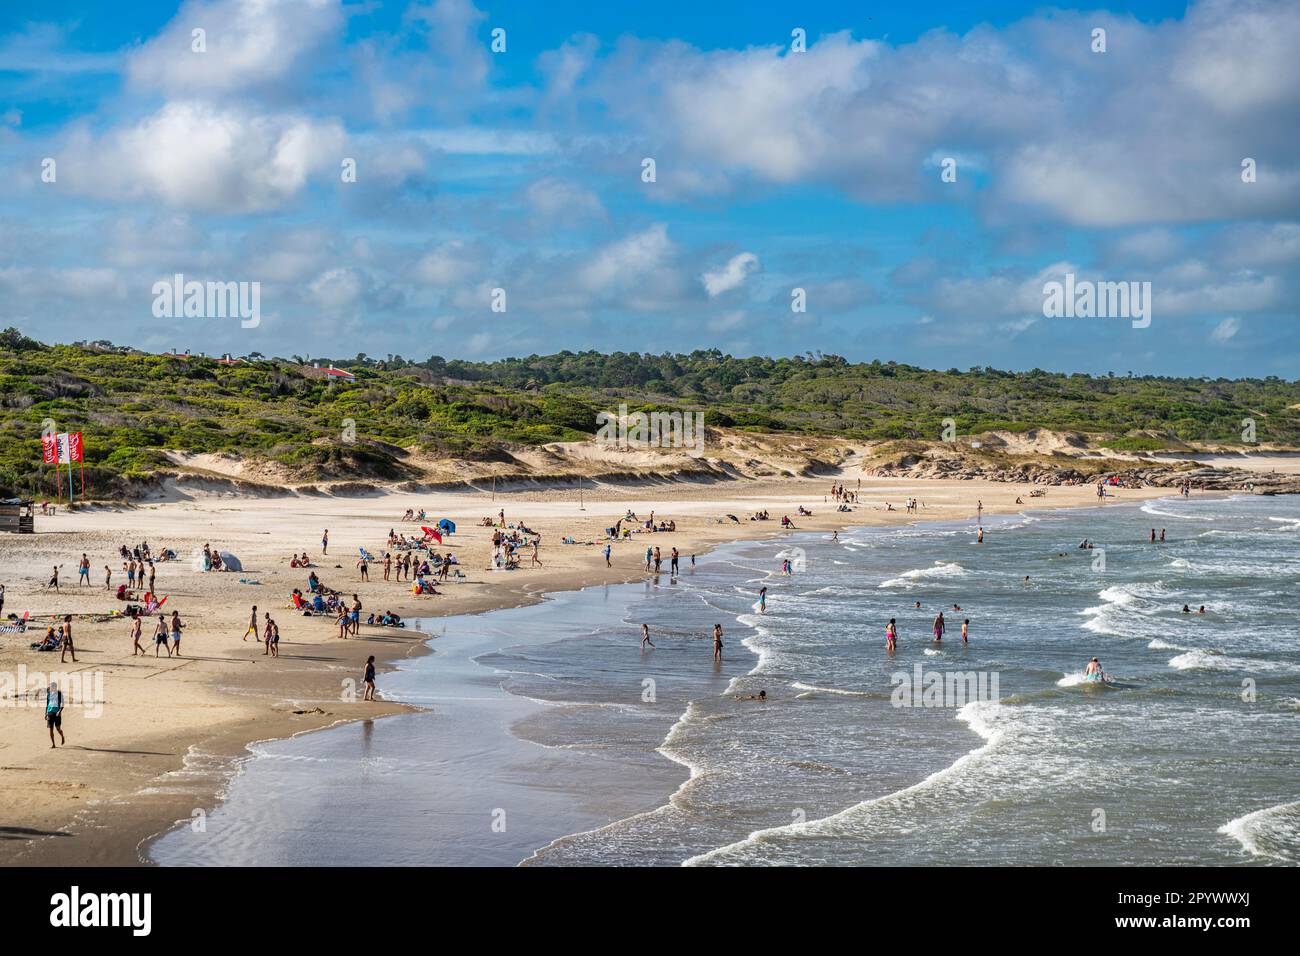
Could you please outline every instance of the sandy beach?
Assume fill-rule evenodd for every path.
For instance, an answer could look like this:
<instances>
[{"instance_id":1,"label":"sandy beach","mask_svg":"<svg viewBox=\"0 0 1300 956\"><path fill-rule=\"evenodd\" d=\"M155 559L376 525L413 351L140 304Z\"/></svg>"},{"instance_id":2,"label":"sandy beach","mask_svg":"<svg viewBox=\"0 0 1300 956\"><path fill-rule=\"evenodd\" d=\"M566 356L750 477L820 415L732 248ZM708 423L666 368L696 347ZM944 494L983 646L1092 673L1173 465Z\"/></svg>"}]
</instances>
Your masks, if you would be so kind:
<instances>
[{"instance_id":1,"label":"sandy beach","mask_svg":"<svg viewBox=\"0 0 1300 956\"><path fill-rule=\"evenodd\" d=\"M1097 505L1093 486L1051 487L1043 497L1030 498L1034 486L983 482L862 478L859 504L846 513L825 500L833 479L827 478L604 487L578 496L572 489L490 493L385 494L368 497L198 498L118 509L89 509L38 518L35 536L0 535L0 580L7 588L4 610L47 622L53 615L74 614L78 664L28 648L44 634L44 622L0 638L0 672L10 675L11 689L0 712L0 775L4 823L0 863L36 865L136 865L143 841L219 801L221 786L173 787L195 762L233 764L250 742L290 736L343 722L395 714L401 704L344 699L345 681L358 681L367 655L377 658L381 698L384 668L424 650L424 635L412 630L362 626L359 639L340 640L331 617L303 617L287 605L293 587L306 588L306 571L289 567L290 554L307 551L325 585L361 599L366 612L391 610L407 618L468 614L535 601L542 593L641 579L644 547L679 548L684 563L721 542L779 536L784 514L802 531L974 517L980 501L986 514ZM145 628L146 657L132 656L128 619L91 621L122 606L104 586L105 564L112 568L113 589L126 579L117 547L142 542L175 550L181 560L157 564L157 590L187 623L181 658L155 657ZM381 555L390 529L417 534L419 525L398 520L409 507L457 522L457 534L445 539L468 579L444 586L436 596L415 596L407 583L384 582L381 560L372 566L369 583L359 582L358 547ZM504 510L507 524L523 522L542 535L541 568L532 568L526 552L520 571L490 571L491 531L480 520ZM68 745L51 750L37 674L70 674L86 688L102 689L102 700L70 700L63 723ZM603 531L628 512L677 522L676 532L643 533L614 545L611 568L603 561ZM264 655L262 644L240 639L252 605L273 614L283 633L279 660ZM243 572L196 572L188 558L206 543L239 556ZM1116 490L1120 503L1168 495L1169 489ZM84 552L91 562L91 587L78 586L76 566ZM62 565L60 593L43 590L54 564ZM853 491L861 476L847 473L834 479ZM914 517L902 509L909 496L923 504ZM322 530L329 529L329 554L320 555ZM771 521L746 520L762 508L771 513ZM814 515L798 517L800 504Z\"/></svg>"}]
</instances>

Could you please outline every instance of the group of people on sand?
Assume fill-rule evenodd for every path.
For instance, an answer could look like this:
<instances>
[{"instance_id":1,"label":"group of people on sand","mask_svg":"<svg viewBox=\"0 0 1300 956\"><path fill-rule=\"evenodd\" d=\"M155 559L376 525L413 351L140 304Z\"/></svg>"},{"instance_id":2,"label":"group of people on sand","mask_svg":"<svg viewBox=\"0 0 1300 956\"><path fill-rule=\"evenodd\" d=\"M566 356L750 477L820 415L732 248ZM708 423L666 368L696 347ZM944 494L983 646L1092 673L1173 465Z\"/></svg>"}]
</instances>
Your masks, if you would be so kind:
<instances>
[{"instance_id":1,"label":"group of people on sand","mask_svg":"<svg viewBox=\"0 0 1300 956\"><path fill-rule=\"evenodd\" d=\"M858 491L846 491L842 483L837 485L833 483L831 489L831 497L835 502L847 505L857 503L858 499Z\"/></svg>"}]
</instances>

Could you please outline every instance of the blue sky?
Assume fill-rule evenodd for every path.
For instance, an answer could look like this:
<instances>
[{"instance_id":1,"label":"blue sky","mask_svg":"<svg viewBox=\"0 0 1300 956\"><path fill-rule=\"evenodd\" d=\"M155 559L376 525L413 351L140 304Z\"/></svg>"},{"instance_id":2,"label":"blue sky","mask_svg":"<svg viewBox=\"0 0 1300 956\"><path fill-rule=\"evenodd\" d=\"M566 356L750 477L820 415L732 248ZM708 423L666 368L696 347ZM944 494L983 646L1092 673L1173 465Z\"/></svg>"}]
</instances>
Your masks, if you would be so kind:
<instances>
[{"instance_id":1,"label":"blue sky","mask_svg":"<svg viewBox=\"0 0 1300 956\"><path fill-rule=\"evenodd\" d=\"M1300 256L1300 57L1300 7L1282 2L1139 3L1085 10L1004 4L949 3L882 11L845 3L477 4L464 0L402 3L325 0L211 0L183 3L17 3L0 13L0 322L50 341L108 338L143 348L267 354L494 357L569 349L680 351L713 346L739 355L821 352L926 365L1296 378L1300 355L1296 302ZM192 281L260 282L262 322L252 329L231 318L155 318L152 285L179 272ZM1045 318L1042 286L1070 272L1093 282L1151 282L1153 320ZM506 312L492 311L492 289L506 290ZM790 310L793 289L804 290L806 312ZM955 161L956 182L942 181L943 160ZM496 28L505 30L505 52L490 49ZM1243 182L1241 162L1254 159L1255 181ZM644 159L655 160L655 182L642 181ZM344 161L356 161L356 182L342 180ZM791 49L794 29L806 31L806 49ZM1105 29L1106 51L1093 51L1095 29Z\"/></svg>"}]
</instances>

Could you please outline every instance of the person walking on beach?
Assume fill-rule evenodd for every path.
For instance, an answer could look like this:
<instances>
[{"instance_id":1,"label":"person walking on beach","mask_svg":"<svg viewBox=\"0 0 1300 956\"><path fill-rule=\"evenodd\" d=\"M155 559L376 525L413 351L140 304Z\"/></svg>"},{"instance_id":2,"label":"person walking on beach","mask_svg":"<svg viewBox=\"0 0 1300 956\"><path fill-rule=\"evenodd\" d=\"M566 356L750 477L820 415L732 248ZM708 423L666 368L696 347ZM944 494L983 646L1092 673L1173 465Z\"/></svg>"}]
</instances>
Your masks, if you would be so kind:
<instances>
[{"instance_id":1,"label":"person walking on beach","mask_svg":"<svg viewBox=\"0 0 1300 956\"><path fill-rule=\"evenodd\" d=\"M608 542L604 549L604 557L607 567L612 567L611 558L612 549L610 544Z\"/></svg>"},{"instance_id":2,"label":"person walking on beach","mask_svg":"<svg viewBox=\"0 0 1300 956\"><path fill-rule=\"evenodd\" d=\"M351 614L351 631L354 636L358 636L359 632L360 614L363 607L357 595L354 592Z\"/></svg>"},{"instance_id":3,"label":"person walking on beach","mask_svg":"<svg viewBox=\"0 0 1300 956\"><path fill-rule=\"evenodd\" d=\"M156 593L154 585L156 572L156 569L151 559L148 563L149 567L148 582L148 590L153 593Z\"/></svg>"},{"instance_id":4,"label":"person walking on beach","mask_svg":"<svg viewBox=\"0 0 1300 956\"><path fill-rule=\"evenodd\" d=\"M533 540L531 547L532 566L540 567L542 564L539 558L539 550L540 538Z\"/></svg>"},{"instance_id":5,"label":"person walking on beach","mask_svg":"<svg viewBox=\"0 0 1300 956\"><path fill-rule=\"evenodd\" d=\"M670 575L675 576L679 573L679 550L674 546L671 551L670 570Z\"/></svg>"},{"instance_id":6,"label":"person walking on beach","mask_svg":"<svg viewBox=\"0 0 1300 956\"><path fill-rule=\"evenodd\" d=\"M60 663L64 662L66 654L71 653L73 663L77 662L73 637L72 614L65 614L63 621L61 639L61 654Z\"/></svg>"},{"instance_id":7,"label":"person walking on beach","mask_svg":"<svg viewBox=\"0 0 1300 956\"><path fill-rule=\"evenodd\" d=\"M168 634L166 619L165 614L159 613L154 636L155 650L155 657L158 658L160 648L167 650L169 658L172 656L170 648L167 642Z\"/></svg>"},{"instance_id":8,"label":"person walking on beach","mask_svg":"<svg viewBox=\"0 0 1300 956\"><path fill-rule=\"evenodd\" d=\"M255 604L252 608L248 625L242 639L245 642L250 632L254 637L256 641L260 641L258 629L258 609Z\"/></svg>"},{"instance_id":9,"label":"person walking on beach","mask_svg":"<svg viewBox=\"0 0 1300 956\"><path fill-rule=\"evenodd\" d=\"M896 650L897 642L897 634L896 619L891 618L888 623L886 629L887 651L892 652Z\"/></svg>"},{"instance_id":10,"label":"person walking on beach","mask_svg":"<svg viewBox=\"0 0 1300 956\"><path fill-rule=\"evenodd\" d=\"M105 565L104 569L105 571L105 590L111 590L111 583L112 571L110 565Z\"/></svg>"},{"instance_id":11,"label":"person walking on beach","mask_svg":"<svg viewBox=\"0 0 1300 956\"><path fill-rule=\"evenodd\" d=\"M348 627L350 619L350 615L344 606L340 605L337 612L336 623L339 629L339 638L344 639L348 639Z\"/></svg>"},{"instance_id":12,"label":"person walking on beach","mask_svg":"<svg viewBox=\"0 0 1300 956\"><path fill-rule=\"evenodd\" d=\"M649 571L650 569L651 563L653 556L653 548L648 546L646 547L644 559L644 570Z\"/></svg>"},{"instance_id":13,"label":"person walking on beach","mask_svg":"<svg viewBox=\"0 0 1300 956\"><path fill-rule=\"evenodd\" d=\"M376 679L375 657L372 655L368 657L365 667L363 677L363 681L365 688L363 700L368 701L375 701Z\"/></svg>"},{"instance_id":14,"label":"person walking on beach","mask_svg":"<svg viewBox=\"0 0 1300 956\"><path fill-rule=\"evenodd\" d=\"M977 500L977 523L982 524L982 512L983 508L982 504L982 500Z\"/></svg>"},{"instance_id":15,"label":"person walking on beach","mask_svg":"<svg viewBox=\"0 0 1300 956\"><path fill-rule=\"evenodd\" d=\"M360 573L360 578L362 582L368 582L368 570L369 564L364 554L359 559L357 563Z\"/></svg>"},{"instance_id":16,"label":"person walking on beach","mask_svg":"<svg viewBox=\"0 0 1300 956\"><path fill-rule=\"evenodd\" d=\"M264 629L262 642L264 646L263 656L269 656L271 645L276 625L268 611L264 617Z\"/></svg>"},{"instance_id":17,"label":"person walking on beach","mask_svg":"<svg viewBox=\"0 0 1300 956\"><path fill-rule=\"evenodd\" d=\"M641 647L643 652L647 646L654 648L655 646L650 639L650 634L648 624L642 622L641 629L642 636L641 639Z\"/></svg>"},{"instance_id":18,"label":"person walking on beach","mask_svg":"<svg viewBox=\"0 0 1300 956\"><path fill-rule=\"evenodd\" d=\"M941 642L946 629L943 611L941 610L936 617L933 623L932 629L935 644Z\"/></svg>"},{"instance_id":19,"label":"person walking on beach","mask_svg":"<svg viewBox=\"0 0 1300 956\"><path fill-rule=\"evenodd\" d=\"M272 625L270 648L270 655L274 658L279 658L279 653L278 646L280 642L280 636L278 627L278 623L273 622Z\"/></svg>"},{"instance_id":20,"label":"person walking on beach","mask_svg":"<svg viewBox=\"0 0 1300 956\"><path fill-rule=\"evenodd\" d=\"M170 625L172 641L172 652L176 656L181 656L180 651L181 633L184 626L181 621L178 611L173 611Z\"/></svg>"},{"instance_id":21,"label":"person walking on beach","mask_svg":"<svg viewBox=\"0 0 1300 956\"><path fill-rule=\"evenodd\" d=\"M50 737L52 750L57 748L54 739L55 731L59 734L60 742L66 745L66 739L61 728L61 719L64 706L64 697L56 682L52 681L47 689L45 715Z\"/></svg>"},{"instance_id":22,"label":"person walking on beach","mask_svg":"<svg viewBox=\"0 0 1300 956\"><path fill-rule=\"evenodd\" d=\"M323 556L327 554L328 542L328 529L324 529L322 537L322 554Z\"/></svg>"},{"instance_id":23,"label":"person walking on beach","mask_svg":"<svg viewBox=\"0 0 1300 956\"><path fill-rule=\"evenodd\" d=\"M143 657L145 653L143 648L140 644L140 639L142 635L142 615L137 615L133 618L131 630L131 637L133 641L133 657L138 654Z\"/></svg>"},{"instance_id":24,"label":"person walking on beach","mask_svg":"<svg viewBox=\"0 0 1300 956\"><path fill-rule=\"evenodd\" d=\"M392 556L391 552L385 552L384 560L383 579L385 581L389 581L392 567Z\"/></svg>"},{"instance_id":25,"label":"person walking on beach","mask_svg":"<svg viewBox=\"0 0 1300 956\"><path fill-rule=\"evenodd\" d=\"M54 566L52 576L44 589L47 591L52 588L58 593L59 591L59 566Z\"/></svg>"},{"instance_id":26,"label":"person walking on beach","mask_svg":"<svg viewBox=\"0 0 1300 956\"><path fill-rule=\"evenodd\" d=\"M722 662L723 638L723 632L720 624L715 624L713 631L713 660L716 662Z\"/></svg>"},{"instance_id":27,"label":"person walking on beach","mask_svg":"<svg viewBox=\"0 0 1300 956\"><path fill-rule=\"evenodd\" d=\"M90 562L86 554L83 553L78 565L79 576L78 583L78 587L83 585L87 587L92 587L90 580Z\"/></svg>"}]
</instances>

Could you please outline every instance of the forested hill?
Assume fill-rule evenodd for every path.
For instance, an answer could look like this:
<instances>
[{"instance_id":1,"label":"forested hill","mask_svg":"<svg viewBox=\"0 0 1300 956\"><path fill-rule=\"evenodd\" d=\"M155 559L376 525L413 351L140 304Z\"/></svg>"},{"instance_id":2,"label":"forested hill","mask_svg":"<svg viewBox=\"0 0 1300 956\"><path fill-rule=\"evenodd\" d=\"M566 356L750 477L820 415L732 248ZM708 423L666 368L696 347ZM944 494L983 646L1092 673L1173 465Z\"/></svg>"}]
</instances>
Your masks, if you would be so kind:
<instances>
[{"instance_id":1,"label":"forested hill","mask_svg":"<svg viewBox=\"0 0 1300 956\"><path fill-rule=\"evenodd\" d=\"M47 418L61 431L85 431L89 483L107 493L121 476L146 475L172 464L163 452L228 453L273 463L309 479L353 475L392 480L412 475L402 460L408 451L454 459L510 461L509 449L592 437L598 412L626 403L630 410L703 410L708 426L835 436L850 439L940 439L946 418L965 436L995 429L1021 431L1036 427L1083 432L1094 442L1118 449L1186 448L1186 442L1242 446L1243 420L1253 421L1258 443L1300 448L1300 383L1275 379L1239 380L1012 372L983 368L935 371L888 362L850 363L841 357L737 358L713 350L674 355L581 352L484 362L387 358L267 358L256 353L225 363L211 357L148 354L107 344L45 345L11 329L0 334L0 494L40 487L49 477L41 467L40 429ZM341 381L322 372L332 364L355 377ZM339 441L350 421L358 441Z\"/></svg>"}]
</instances>

